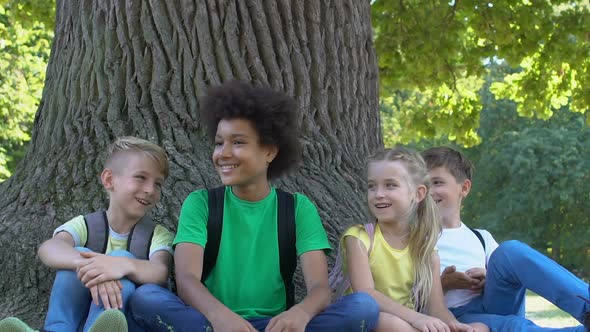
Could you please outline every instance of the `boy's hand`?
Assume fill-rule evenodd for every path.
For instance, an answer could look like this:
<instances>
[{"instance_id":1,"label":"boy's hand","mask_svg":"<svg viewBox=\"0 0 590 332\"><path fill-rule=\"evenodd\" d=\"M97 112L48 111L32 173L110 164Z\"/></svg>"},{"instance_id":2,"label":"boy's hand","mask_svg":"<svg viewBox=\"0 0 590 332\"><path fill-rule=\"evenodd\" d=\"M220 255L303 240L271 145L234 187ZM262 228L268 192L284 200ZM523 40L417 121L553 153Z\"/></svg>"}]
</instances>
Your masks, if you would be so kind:
<instances>
[{"instance_id":1,"label":"boy's hand","mask_svg":"<svg viewBox=\"0 0 590 332\"><path fill-rule=\"evenodd\" d=\"M409 322L411 326L421 332L449 332L451 331L448 325L441 320L437 318L429 316L422 314L418 314L418 318L413 321Z\"/></svg>"},{"instance_id":2,"label":"boy's hand","mask_svg":"<svg viewBox=\"0 0 590 332\"><path fill-rule=\"evenodd\" d=\"M486 273L486 269L484 268L472 268L464 272L468 275L468 276L474 279L478 279L478 283L474 285L472 285L471 290L478 292L482 291L485 284Z\"/></svg>"},{"instance_id":3,"label":"boy's hand","mask_svg":"<svg viewBox=\"0 0 590 332\"><path fill-rule=\"evenodd\" d=\"M121 291L123 287L121 282L118 280L113 280L104 282L90 288L90 291L92 298L93 303L98 306L101 300L105 309L123 309L123 303Z\"/></svg>"},{"instance_id":4,"label":"boy's hand","mask_svg":"<svg viewBox=\"0 0 590 332\"><path fill-rule=\"evenodd\" d=\"M480 280L472 277L465 273L456 271L456 267L453 265L444 269L441 275L441 281L444 292L445 291L456 289L472 289L472 287L478 285L480 282Z\"/></svg>"},{"instance_id":5,"label":"boy's hand","mask_svg":"<svg viewBox=\"0 0 590 332\"><path fill-rule=\"evenodd\" d=\"M79 263L77 270L78 279L88 288L90 288L104 282L114 280L118 280L125 277L126 273L124 267L124 262L121 257L114 257L96 253L94 252L81 252L80 255L87 259Z\"/></svg>"},{"instance_id":6,"label":"boy's hand","mask_svg":"<svg viewBox=\"0 0 590 332\"><path fill-rule=\"evenodd\" d=\"M266 328L264 332L280 332L284 331L293 332L304 332L307 324L311 319L310 315L298 306L293 306L292 308L272 318Z\"/></svg>"},{"instance_id":7,"label":"boy's hand","mask_svg":"<svg viewBox=\"0 0 590 332\"><path fill-rule=\"evenodd\" d=\"M228 310L214 318L211 318L210 321L214 331L233 332L258 332L249 322L240 316L229 310Z\"/></svg>"}]
</instances>

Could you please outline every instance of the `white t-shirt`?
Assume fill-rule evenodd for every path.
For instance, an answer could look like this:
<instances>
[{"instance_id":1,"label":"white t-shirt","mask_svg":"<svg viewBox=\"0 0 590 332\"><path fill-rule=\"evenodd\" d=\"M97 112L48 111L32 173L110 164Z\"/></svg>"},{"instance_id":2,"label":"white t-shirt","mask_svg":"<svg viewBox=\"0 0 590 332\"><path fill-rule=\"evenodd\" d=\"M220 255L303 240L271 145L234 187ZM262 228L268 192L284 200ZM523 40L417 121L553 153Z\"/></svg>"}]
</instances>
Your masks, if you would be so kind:
<instances>
[{"instance_id":1,"label":"white t-shirt","mask_svg":"<svg viewBox=\"0 0 590 332\"><path fill-rule=\"evenodd\" d=\"M445 268L452 265L456 265L456 270L462 272L475 267L485 268L492 252L498 247L498 243L494 239L488 231L477 229L484 239L485 245L485 251L478 237L462 222L459 228L443 229L441 236L437 244L438 251L440 258L440 269L441 274ZM445 294L445 300L447 307L451 308L463 306L481 294L467 289L448 290Z\"/></svg>"}]
</instances>

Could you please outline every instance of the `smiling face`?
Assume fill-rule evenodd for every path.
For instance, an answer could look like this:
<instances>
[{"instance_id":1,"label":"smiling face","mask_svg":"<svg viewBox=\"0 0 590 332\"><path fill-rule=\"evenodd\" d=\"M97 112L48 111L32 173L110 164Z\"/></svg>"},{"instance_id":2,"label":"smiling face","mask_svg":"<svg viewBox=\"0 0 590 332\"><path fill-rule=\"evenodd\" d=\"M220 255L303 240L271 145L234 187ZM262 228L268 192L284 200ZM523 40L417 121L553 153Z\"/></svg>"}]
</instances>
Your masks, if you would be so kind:
<instances>
[{"instance_id":1,"label":"smiling face","mask_svg":"<svg viewBox=\"0 0 590 332\"><path fill-rule=\"evenodd\" d=\"M259 191L268 190L269 187L267 174L269 166L279 150L274 146L265 146L261 145L259 136L251 121L245 119L237 118L235 119L224 119L219 121L215 138L215 146L212 159L218 173L223 184L227 186L232 186L234 193L240 197L239 192L245 189L254 189L254 191Z\"/></svg>"},{"instance_id":2,"label":"smiling face","mask_svg":"<svg viewBox=\"0 0 590 332\"><path fill-rule=\"evenodd\" d=\"M111 168L106 168L101 175L102 182L105 188L109 193L109 210L129 220L137 221L145 215L159 200L161 196L161 188L164 182L165 176L157 162L142 152L125 152L123 155L119 156L117 161L113 162Z\"/></svg>"},{"instance_id":3,"label":"smiling face","mask_svg":"<svg viewBox=\"0 0 590 332\"><path fill-rule=\"evenodd\" d=\"M467 179L459 181L444 167L437 167L430 170L429 173L432 183L431 194L438 207L442 222L445 227L457 227L461 224L460 212L462 201L468 194L471 187L471 181Z\"/></svg>"},{"instance_id":4,"label":"smiling face","mask_svg":"<svg viewBox=\"0 0 590 332\"><path fill-rule=\"evenodd\" d=\"M370 212L377 218L378 222L407 222L416 201L416 188L413 187L412 181L403 162L399 161L375 161L368 164L368 188L367 195Z\"/></svg>"}]
</instances>

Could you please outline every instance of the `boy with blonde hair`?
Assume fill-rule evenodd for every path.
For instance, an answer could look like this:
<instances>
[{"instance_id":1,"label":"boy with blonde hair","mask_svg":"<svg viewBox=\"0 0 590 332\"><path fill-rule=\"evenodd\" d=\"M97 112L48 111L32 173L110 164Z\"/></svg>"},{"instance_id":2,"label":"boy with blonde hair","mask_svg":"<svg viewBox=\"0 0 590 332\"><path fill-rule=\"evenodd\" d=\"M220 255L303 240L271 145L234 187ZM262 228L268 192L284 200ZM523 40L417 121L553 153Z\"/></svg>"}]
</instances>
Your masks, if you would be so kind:
<instances>
[{"instance_id":1,"label":"boy with blonde hair","mask_svg":"<svg viewBox=\"0 0 590 332\"><path fill-rule=\"evenodd\" d=\"M127 301L138 285L150 283L165 285L168 279L172 255L172 234L162 226L154 224L146 214L160 199L162 186L169 173L168 161L163 148L148 141L133 137L121 137L111 145L101 178L102 183L109 196L108 210L77 216L54 230L53 237L42 244L37 252L41 260L47 266L58 270L52 289L44 327L44 331L78 331L82 326L84 331L128 331L124 314L127 308ZM7 319L4 324L20 325L14 319Z\"/></svg>"},{"instance_id":2,"label":"boy with blonde hair","mask_svg":"<svg viewBox=\"0 0 590 332\"><path fill-rule=\"evenodd\" d=\"M443 231L437 244L440 258L441 278L447 306L461 323L483 322L493 331L588 331L590 327L589 285L552 260L520 241L512 240L498 245L488 231L471 229L462 222L460 214L462 202L470 192L473 166L469 159L460 152L447 147L433 147L421 152L428 166L432 184L431 194L438 206L443 227ZM570 314L584 325L566 327L561 329L540 327L524 317L524 299L527 288L548 300Z\"/></svg>"}]
</instances>

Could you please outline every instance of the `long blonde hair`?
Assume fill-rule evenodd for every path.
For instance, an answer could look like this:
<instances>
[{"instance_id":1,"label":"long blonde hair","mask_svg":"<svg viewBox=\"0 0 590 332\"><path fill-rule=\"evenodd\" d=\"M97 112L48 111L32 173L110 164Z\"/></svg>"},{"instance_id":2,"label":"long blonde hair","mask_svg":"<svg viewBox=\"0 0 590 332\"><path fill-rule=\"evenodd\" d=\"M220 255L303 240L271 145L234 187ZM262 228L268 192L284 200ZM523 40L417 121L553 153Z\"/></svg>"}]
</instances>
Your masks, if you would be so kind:
<instances>
[{"instance_id":1,"label":"long blonde hair","mask_svg":"<svg viewBox=\"0 0 590 332\"><path fill-rule=\"evenodd\" d=\"M424 185L428 191L424 199L418 203L414 203L408 212L409 219L410 233L408 242L410 255L414 269L414 284L412 292L412 299L416 311L426 311L433 283L433 272L438 276L439 271L431 271L431 259L434 249L442 230L436 205L429 193L430 187L430 180L426 164L421 156L413 150L401 147L394 148L382 150L370 157L368 163L384 161L401 161L405 166L410 178L406 179L412 188L416 189L419 185Z\"/></svg>"}]
</instances>

